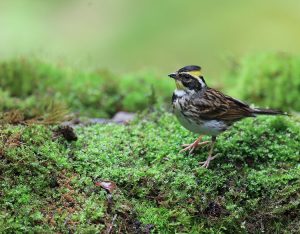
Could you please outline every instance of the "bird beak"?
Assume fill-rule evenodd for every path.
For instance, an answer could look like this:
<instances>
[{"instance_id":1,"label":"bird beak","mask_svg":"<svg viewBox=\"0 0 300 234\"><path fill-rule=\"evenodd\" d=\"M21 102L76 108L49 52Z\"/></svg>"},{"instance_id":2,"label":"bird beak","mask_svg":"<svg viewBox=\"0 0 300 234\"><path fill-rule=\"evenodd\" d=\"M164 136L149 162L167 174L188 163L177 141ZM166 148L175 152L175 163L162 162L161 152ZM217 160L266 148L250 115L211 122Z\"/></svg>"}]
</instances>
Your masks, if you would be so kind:
<instances>
[{"instance_id":1,"label":"bird beak","mask_svg":"<svg viewBox=\"0 0 300 234\"><path fill-rule=\"evenodd\" d=\"M168 75L170 78L176 79L177 77L177 73L172 73Z\"/></svg>"}]
</instances>

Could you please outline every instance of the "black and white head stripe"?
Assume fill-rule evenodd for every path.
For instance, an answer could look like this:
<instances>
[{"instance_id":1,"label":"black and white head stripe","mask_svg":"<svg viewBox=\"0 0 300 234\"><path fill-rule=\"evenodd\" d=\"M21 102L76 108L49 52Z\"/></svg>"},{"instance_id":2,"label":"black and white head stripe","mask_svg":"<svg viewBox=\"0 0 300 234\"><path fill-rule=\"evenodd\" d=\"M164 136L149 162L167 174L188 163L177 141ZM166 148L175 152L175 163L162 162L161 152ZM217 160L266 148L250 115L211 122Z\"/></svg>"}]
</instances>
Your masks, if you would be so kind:
<instances>
[{"instance_id":1,"label":"black and white head stripe","mask_svg":"<svg viewBox=\"0 0 300 234\"><path fill-rule=\"evenodd\" d=\"M206 85L206 83L203 76L198 77L200 78L202 82Z\"/></svg>"},{"instance_id":2,"label":"black and white head stripe","mask_svg":"<svg viewBox=\"0 0 300 234\"><path fill-rule=\"evenodd\" d=\"M183 72L179 73L179 78L183 85L187 88L191 90L199 91L204 87L206 86L205 82L203 78L199 78L192 75L187 72Z\"/></svg>"},{"instance_id":3,"label":"black and white head stripe","mask_svg":"<svg viewBox=\"0 0 300 234\"><path fill-rule=\"evenodd\" d=\"M201 70L201 67L200 66L192 65L188 65L190 66L186 66L178 70L179 73L184 72L199 71Z\"/></svg>"}]
</instances>

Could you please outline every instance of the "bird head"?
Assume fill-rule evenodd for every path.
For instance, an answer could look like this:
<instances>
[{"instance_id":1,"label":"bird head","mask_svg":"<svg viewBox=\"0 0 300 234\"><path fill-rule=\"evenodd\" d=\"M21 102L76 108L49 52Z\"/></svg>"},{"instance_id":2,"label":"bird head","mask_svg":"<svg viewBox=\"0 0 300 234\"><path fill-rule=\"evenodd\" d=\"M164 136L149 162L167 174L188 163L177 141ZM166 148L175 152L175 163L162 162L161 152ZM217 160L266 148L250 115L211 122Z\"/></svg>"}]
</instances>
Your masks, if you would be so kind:
<instances>
[{"instance_id":1,"label":"bird head","mask_svg":"<svg viewBox=\"0 0 300 234\"><path fill-rule=\"evenodd\" d=\"M205 87L206 85L205 81L201 73L201 67L193 65L189 65L191 66L186 66L178 70L177 72L169 74L169 77L174 79L176 84L177 90L191 91L191 90L195 91L199 91Z\"/></svg>"}]
</instances>

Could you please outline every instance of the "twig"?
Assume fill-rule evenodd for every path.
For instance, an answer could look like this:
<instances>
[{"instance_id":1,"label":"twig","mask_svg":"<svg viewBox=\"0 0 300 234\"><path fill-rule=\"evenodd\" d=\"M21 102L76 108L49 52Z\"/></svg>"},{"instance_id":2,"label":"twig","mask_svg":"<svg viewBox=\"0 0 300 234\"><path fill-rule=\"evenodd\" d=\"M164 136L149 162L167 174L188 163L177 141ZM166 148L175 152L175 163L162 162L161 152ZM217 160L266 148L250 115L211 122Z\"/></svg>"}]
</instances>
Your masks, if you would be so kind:
<instances>
[{"instance_id":1,"label":"twig","mask_svg":"<svg viewBox=\"0 0 300 234\"><path fill-rule=\"evenodd\" d=\"M109 226L107 230L107 234L110 234L112 230L114 223L117 217L117 214L115 214L110 225Z\"/></svg>"}]
</instances>

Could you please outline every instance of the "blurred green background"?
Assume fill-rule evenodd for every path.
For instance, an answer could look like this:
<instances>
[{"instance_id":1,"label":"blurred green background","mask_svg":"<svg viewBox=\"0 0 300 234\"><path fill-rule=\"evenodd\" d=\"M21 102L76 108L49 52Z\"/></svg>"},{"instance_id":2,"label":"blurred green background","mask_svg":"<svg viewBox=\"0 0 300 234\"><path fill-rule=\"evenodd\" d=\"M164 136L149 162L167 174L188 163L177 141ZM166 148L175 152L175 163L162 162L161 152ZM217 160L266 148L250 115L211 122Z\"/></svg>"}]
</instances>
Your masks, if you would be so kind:
<instances>
[{"instance_id":1,"label":"blurred green background","mask_svg":"<svg viewBox=\"0 0 300 234\"><path fill-rule=\"evenodd\" d=\"M224 72L228 65L228 59L237 59L251 53L270 51L282 51L292 53L300 53L300 16L299 12L300 2L296 0L238 1L215 1L169 0L163 1L153 0L149 1L129 0L125 1L119 0L67 0L63 1L55 0L50 1L26 0L1 0L0 5L0 55L2 60L16 56L36 56L43 59L87 69L106 68L116 73L131 72L147 69L152 69L161 74L165 74L187 64L200 64L204 69L207 76L216 78Z\"/></svg>"},{"instance_id":2,"label":"blurred green background","mask_svg":"<svg viewBox=\"0 0 300 234\"><path fill-rule=\"evenodd\" d=\"M193 64L202 65L207 84L245 101L264 107L278 108L284 110L300 110L298 99L300 91L300 29L300 2L295 0L251 1L194 1L170 0L162 1L114 0L108 1L96 0L40 1L36 0L24 1L0 1L0 95L0 111L18 108L28 111L42 100L64 102L73 112L90 116L112 117L117 111L140 111L157 102L169 104L174 84L166 75L186 65Z\"/></svg>"}]
</instances>

